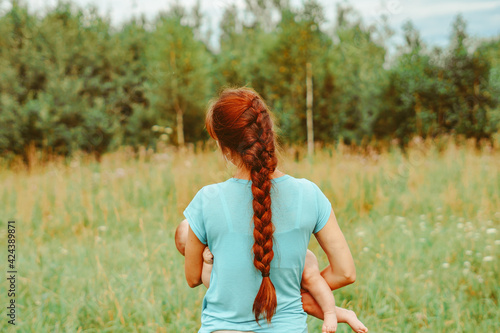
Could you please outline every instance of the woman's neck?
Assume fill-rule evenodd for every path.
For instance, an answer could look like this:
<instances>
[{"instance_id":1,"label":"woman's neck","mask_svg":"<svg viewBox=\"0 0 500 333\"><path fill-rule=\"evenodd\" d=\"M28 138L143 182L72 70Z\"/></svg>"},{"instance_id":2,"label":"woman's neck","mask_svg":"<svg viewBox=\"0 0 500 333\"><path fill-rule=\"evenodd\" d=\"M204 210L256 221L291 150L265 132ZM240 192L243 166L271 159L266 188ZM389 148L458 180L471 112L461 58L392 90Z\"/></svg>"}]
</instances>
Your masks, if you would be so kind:
<instances>
[{"instance_id":1,"label":"woman's neck","mask_svg":"<svg viewBox=\"0 0 500 333\"><path fill-rule=\"evenodd\" d=\"M249 170L245 168L238 168L238 169L233 177L233 178L249 180L251 179ZM275 169L275 170L271 175L270 177L271 179L280 177L286 174L277 169Z\"/></svg>"}]
</instances>

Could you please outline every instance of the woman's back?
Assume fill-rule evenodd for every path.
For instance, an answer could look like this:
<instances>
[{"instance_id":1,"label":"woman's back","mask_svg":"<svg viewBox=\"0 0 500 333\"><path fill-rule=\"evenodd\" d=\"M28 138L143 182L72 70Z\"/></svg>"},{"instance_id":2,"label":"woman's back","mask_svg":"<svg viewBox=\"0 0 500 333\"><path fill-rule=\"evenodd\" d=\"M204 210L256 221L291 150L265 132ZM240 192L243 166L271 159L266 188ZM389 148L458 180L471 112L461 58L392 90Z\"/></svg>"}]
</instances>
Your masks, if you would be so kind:
<instances>
[{"instance_id":1,"label":"woman's back","mask_svg":"<svg viewBox=\"0 0 500 333\"><path fill-rule=\"evenodd\" d=\"M307 332L306 314L303 310L300 293L300 285L307 247L312 233L318 232L327 222L331 211L331 204L315 184L305 179L299 179L287 175L272 179L271 197L272 201L272 222L275 228L273 235L274 258L271 263L270 277L276 290L277 302L277 309L270 326L263 319L258 326L251 308L263 278L260 271L255 268L252 247L255 241L254 232L251 181L233 178L221 183L206 186L199 191L184 213L193 231L200 241L208 245L214 256L214 263L209 288L203 301L202 324L200 332L211 332L215 330L249 330L257 332Z\"/></svg>"}]
</instances>

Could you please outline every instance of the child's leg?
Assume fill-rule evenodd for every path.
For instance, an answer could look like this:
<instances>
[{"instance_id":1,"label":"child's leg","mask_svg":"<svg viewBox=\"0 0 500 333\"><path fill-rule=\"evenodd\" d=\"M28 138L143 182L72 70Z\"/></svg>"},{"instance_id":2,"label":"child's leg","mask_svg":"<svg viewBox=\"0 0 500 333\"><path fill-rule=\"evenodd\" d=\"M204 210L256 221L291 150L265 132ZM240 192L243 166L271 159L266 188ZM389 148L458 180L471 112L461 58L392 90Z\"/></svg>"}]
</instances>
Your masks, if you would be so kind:
<instances>
[{"instance_id":1,"label":"child's leg","mask_svg":"<svg viewBox=\"0 0 500 333\"><path fill-rule=\"evenodd\" d=\"M213 256L208 247L206 247L203 253L203 258L204 260L202 270L202 281L204 285L205 285L207 289L209 288L211 272L213 267Z\"/></svg>"},{"instance_id":2,"label":"child's leg","mask_svg":"<svg viewBox=\"0 0 500 333\"><path fill-rule=\"evenodd\" d=\"M320 306L324 315L324 322L322 332L335 332L337 328L337 320L335 310L335 300L330 288L320 273L317 259L311 251L307 250L307 251L304 269L302 277L302 287L308 291Z\"/></svg>"},{"instance_id":3,"label":"child's leg","mask_svg":"<svg viewBox=\"0 0 500 333\"><path fill-rule=\"evenodd\" d=\"M308 250L306 256L305 265L302 280L302 287L308 291L323 309L323 306L318 298L315 294L319 291L314 287L318 280L318 275L326 285L326 283L320 274L317 260L314 254ZM345 309L339 307L335 307L335 311L337 322L342 323L347 323L352 329L354 331L358 333L365 333L369 331L357 317L353 311ZM323 287L321 294L327 294L327 290ZM331 291L327 284L328 292L331 295Z\"/></svg>"},{"instance_id":4,"label":"child's leg","mask_svg":"<svg viewBox=\"0 0 500 333\"><path fill-rule=\"evenodd\" d=\"M340 307L336 307L336 311L337 319L339 323L347 323L351 328L354 332L360 333L364 333L368 332L368 330L365 326L357 317L354 311L345 309Z\"/></svg>"}]
</instances>

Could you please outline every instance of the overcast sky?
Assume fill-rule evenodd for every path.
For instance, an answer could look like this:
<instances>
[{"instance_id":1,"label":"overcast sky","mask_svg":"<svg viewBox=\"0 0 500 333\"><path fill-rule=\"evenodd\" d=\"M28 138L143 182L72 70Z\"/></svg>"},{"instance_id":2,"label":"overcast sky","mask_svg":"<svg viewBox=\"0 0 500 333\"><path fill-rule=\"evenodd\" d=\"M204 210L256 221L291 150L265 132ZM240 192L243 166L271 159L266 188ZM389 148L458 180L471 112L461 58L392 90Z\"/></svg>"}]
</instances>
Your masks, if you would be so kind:
<instances>
[{"instance_id":1,"label":"overcast sky","mask_svg":"<svg viewBox=\"0 0 500 333\"><path fill-rule=\"evenodd\" d=\"M479 37L491 37L500 35L500 0L460 0L456 1L444 0L352 0L348 2L359 11L367 23L371 23L379 19L381 12L389 16L389 23L397 33L393 39L393 43L400 43L402 34L401 27L406 20L412 20L417 27L425 41L431 45L446 45L450 34L452 21L458 13L462 13L468 24L468 31L471 35ZM103 14L109 14L113 23L118 25L132 16L144 13L149 18L154 17L159 11L167 9L173 0L72 0L82 6L93 4L97 6ZM208 18L215 31L224 8L227 4L234 3L243 8L245 0L201 0L202 9ZM331 22L335 16L335 4L346 1L319 0L324 6L327 19ZM24 0L34 9L42 9L47 6L53 6L58 0ZM181 0L180 2L187 6L192 6L197 0ZM9 5L7 0L0 0L0 8L7 9ZM300 4L302 0L290 0L294 5Z\"/></svg>"}]
</instances>

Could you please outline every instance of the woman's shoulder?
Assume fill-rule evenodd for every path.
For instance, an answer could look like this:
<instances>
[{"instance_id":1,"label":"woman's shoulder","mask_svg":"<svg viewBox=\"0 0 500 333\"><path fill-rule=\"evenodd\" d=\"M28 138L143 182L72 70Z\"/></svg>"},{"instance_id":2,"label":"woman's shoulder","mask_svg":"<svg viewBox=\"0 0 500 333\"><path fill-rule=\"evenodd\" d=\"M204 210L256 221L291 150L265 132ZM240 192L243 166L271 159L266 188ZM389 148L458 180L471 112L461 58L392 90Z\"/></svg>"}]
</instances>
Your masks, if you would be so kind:
<instances>
[{"instance_id":1,"label":"woman's shoulder","mask_svg":"<svg viewBox=\"0 0 500 333\"><path fill-rule=\"evenodd\" d=\"M292 181L305 189L303 190L315 191L316 191L320 190L319 186L314 182L306 178L296 178L291 176L289 177L294 180Z\"/></svg>"}]
</instances>

